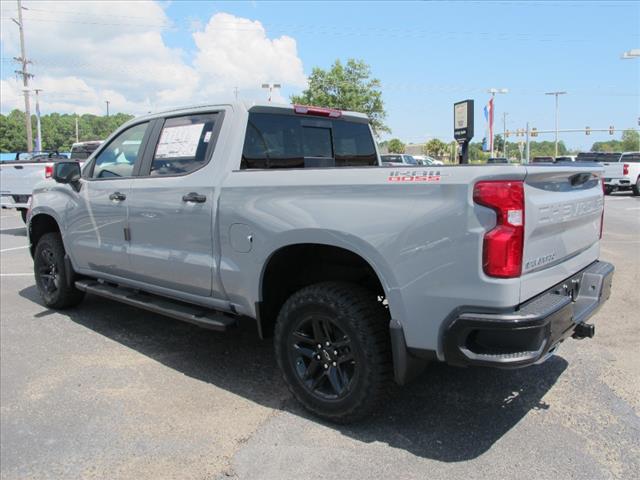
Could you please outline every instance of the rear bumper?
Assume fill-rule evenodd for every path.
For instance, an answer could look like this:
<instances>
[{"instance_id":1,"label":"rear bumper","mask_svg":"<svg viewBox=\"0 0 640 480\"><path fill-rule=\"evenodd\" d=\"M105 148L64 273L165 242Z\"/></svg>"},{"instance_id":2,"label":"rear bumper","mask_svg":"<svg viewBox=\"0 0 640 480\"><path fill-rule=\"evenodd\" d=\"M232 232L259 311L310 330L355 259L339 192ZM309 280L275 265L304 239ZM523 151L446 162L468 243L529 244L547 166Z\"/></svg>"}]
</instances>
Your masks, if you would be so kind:
<instances>
[{"instance_id":1,"label":"rear bumper","mask_svg":"<svg viewBox=\"0 0 640 480\"><path fill-rule=\"evenodd\" d=\"M0 197L0 208L5 209L25 209L29 207L29 201L30 195L22 195L2 194Z\"/></svg>"},{"instance_id":2,"label":"rear bumper","mask_svg":"<svg viewBox=\"0 0 640 480\"><path fill-rule=\"evenodd\" d=\"M447 327L443 337L445 360L449 364L463 366L474 365L507 368L523 367L543 361L568 337L580 338L593 337L594 327L585 323L609 297L614 269L613 265L598 261L543 293L509 311L495 312L482 312L481 308L466 307L463 313L457 314Z\"/></svg>"},{"instance_id":3,"label":"rear bumper","mask_svg":"<svg viewBox=\"0 0 640 480\"><path fill-rule=\"evenodd\" d=\"M606 186L621 188L630 188L631 186L631 182L629 179L623 178L605 178L604 182Z\"/></svg>"}]
</instances>

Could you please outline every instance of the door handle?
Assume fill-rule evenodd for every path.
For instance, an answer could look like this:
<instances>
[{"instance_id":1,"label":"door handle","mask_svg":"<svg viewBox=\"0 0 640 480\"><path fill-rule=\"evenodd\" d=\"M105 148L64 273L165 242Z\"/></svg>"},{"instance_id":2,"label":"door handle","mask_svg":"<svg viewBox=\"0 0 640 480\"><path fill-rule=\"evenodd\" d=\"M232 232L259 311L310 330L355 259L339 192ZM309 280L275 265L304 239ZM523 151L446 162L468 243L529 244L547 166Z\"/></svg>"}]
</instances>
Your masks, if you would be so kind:
<instances>
[{"instance_id":1,"label":"door handle","mask_svg":"<svg viewBox=\"0 0 640 480\"><path fill-rule=\"evenodd\" d=\"M109 194L109 199L113 201L123 201L126 199L126 195L120 192L115 192L110 195Z\"/></svg>"},{"instance_id":2,"label":"door handle","mask_svg":"<svg viewBox=\"0 0 640 480\"><path fill-rule=\"evenodd\" d=\"M199 194L195 192L191 192L187 194L186 194L182 197L182 201L185 202L202 203L206 202L206 196L204 195Z\"/></svg>"}]
</instances>

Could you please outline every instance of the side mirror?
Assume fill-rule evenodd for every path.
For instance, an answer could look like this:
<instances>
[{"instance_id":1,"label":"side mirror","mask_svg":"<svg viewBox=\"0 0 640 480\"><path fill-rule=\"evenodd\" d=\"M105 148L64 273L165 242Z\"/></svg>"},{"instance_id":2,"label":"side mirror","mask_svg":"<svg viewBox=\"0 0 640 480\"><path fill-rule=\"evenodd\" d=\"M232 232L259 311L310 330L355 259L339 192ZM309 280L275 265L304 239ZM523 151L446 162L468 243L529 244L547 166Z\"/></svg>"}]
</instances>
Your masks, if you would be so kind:
<instances>
[{"instance_id":1,"label":"side mirror","mask_svg":"<svg viewBox=\"0 0 640 480\"><path fill-rule=\"evenodd\" d=\"M55 162L53 166L53 171L52 178L58 183L76 185L81 176L80 163L73 161L64 161L62 162Z\"/></svg>"}]
</instances>

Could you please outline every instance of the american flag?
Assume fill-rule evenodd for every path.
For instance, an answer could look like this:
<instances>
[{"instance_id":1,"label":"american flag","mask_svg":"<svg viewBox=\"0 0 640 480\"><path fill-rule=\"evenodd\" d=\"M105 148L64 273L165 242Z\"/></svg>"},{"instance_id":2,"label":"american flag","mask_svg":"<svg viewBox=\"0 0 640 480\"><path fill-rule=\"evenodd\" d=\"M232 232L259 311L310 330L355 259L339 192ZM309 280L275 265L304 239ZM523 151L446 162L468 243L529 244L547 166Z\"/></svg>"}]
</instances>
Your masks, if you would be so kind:
<instances>
[{"instance_id":1,"label":"american flag","mask_svg":"<svg viewBox=\"0 0 640 480\"><path fill-rule=\"evenodd\" d=\"M483 151L491 151L493 147L493 125L494 115L493 102L493 98L491 98L488 103L483 110L486 124L485 131L485 136L483 140Z\"/></svg>"}]
</instances>

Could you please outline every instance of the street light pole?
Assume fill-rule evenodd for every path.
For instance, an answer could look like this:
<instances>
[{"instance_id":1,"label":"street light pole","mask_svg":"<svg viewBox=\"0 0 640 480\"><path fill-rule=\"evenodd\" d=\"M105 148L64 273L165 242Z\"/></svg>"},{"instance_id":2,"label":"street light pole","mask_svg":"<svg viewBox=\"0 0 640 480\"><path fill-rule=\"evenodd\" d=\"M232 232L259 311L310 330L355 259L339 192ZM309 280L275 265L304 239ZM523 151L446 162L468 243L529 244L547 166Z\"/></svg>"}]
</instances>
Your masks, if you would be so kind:
<instances>
[{"instance_id":1,"label":"street light pole","mask_svg":"<svg viewBox=\"0 0 640 480\"><path fill-rule=\"evenodd\" d=\"M109 117L109 106L110 102L109 100L105 100L106 106L106 116Z\"/></svg>"},{"instance_id":2,"label":"street light pole","mask_svg":"<svg viewBox=\"0 0 640 480\"><path fill-rule=\"evenodd\" d=\"M36 147L36 151L42 151L42 142L41 123L41 119L39 103L39 93L43 89L34 89L36 97L36 112L37 128Z\"/></svg>"},{"instance_id":3,"label":"street light pole","mask_svg":"<svg viewBox=\"0 0 640 480\"><path fill-rule=\"evenodd\" d=\"M508 112L503 112L503 148L504 158L508 158L507 154L506 127L506 118L508 114Z\"/></svg>"},{"instance_id":4,"label":"street light pole","mask_svg":"<svg viewBox=\"0 0 640 480\"><path fill-rule=\"evenodd\" d=\"M491 88L486 91L492 95L492 100L493 110L495 109L495 97L496 93L505 94L510 91L506 88L501 88L499 89L495 88ZM494 111L491 111L491 118L489 119L490 123L490 133L493 137L493 125L492 118L496 118L495 117ZM491 150L491 157L494 157L494 138L490 138Z\"/></svg>"},{"instance_id":5,"label":"street light pole","mask_svg":"<svg viewBox=\"0 0 640 480\"><path fill-rule=\"evenodd\" d=\"M567 91L556 91L552 92L546 92L545 95L555 95L555 157L559 156L558 155L558 140L559 118L559 95L567 94Z\"/></svg>"},{"instance_id":6,"label":"street light pole","mask_svg":"<svg viewBox=\"0 0 640 480\"><path fill-rule=\"evenodd\" d=\"M277 83L263 83L261 87L265 89L268 89L269 93L268 100L269 104L272 100L272 94L274 89L279 89L281 88L281 84Z\"/></svg>"}]
</instances>

